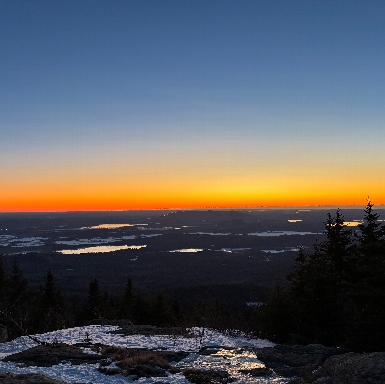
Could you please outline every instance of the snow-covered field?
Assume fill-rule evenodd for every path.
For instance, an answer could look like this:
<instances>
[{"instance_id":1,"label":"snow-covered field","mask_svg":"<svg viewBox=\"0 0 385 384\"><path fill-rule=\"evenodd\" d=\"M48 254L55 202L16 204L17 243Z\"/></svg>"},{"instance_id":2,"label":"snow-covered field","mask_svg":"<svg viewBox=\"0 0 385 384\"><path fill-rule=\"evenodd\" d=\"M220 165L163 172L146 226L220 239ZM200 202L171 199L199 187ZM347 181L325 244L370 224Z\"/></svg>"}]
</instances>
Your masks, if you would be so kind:
<instances>
[{"instance_id":1,"label":"snow-covered field","mask_svg":"<svg viewBox=\"0 0 385 384\"><path fill-rule=\"evenodd\" d=\"M93 343L101 343L105 345L127 348L146 348L156 350L186 351L191 353L184 359L175 365L182 368L187 367L206 369L227 370L237 383L253 383L260 384L277 383L282 384L287 383L288 379L273 375L266 377L253 377L237 372L241 369L257 368L263 366L256 356L248 347L258 348L265 347L273 347L272 343L266 340L250 338L240 335L233 337L214 330L199 328L190 329L194 336L189 338L179 336L161 335L153 336L112 334L107 332L118 330L118 326L87 326L56 331L36 336L42 341L53 342L60 342L71 344L82 343L87 338ZM68 383L90 383L95 384L130 383L130 379L121 375L108 376L101 373L97 370L99 364L83 364L79 365L61 364L50 367L24 367L16 363L0 361L0 371L19 374L26 373L39 373L55 379L64 381ZM37 344L27 337L21 337L9 342L0 344L0 358L31 348ZM135 382L139 384L165 383L176 384L190 384L184 377L182 373L171 374L167 377L141 378ZM203 347L215 348L216 354L207 355L201 355L197 353Z\"/></svg>"}]
</instances>

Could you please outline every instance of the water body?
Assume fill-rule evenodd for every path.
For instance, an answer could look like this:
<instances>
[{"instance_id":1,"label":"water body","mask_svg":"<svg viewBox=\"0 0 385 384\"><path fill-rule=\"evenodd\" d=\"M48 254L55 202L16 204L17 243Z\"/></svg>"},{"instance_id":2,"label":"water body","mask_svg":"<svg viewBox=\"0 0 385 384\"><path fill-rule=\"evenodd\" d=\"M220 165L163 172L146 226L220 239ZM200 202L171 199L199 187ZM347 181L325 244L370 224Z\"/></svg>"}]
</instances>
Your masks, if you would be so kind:
<instances>
[{"instance_id":1,"label":"water body","mask_svg":"<svg viewBox=\"0 0 385 384\"><path fill-rule=\"evenodd\" d=\"M167 227L156 228L150 227L137 227L137 229L147 231L161 231L159 230L163 231L176 229L180 229L181 228Z\"/></svg>"},{"instance_id":2,"label":"water body","mask_svg":"<svg viewBox=\"0 0 385 384\"><path fill-rule=\"evenodd\" d=\"M220 236L227 236L231 234L232 233L220 233L204 232L197 232L193 233L190 233L190 235L203 235Z\"/></svg>"},{"instance_id":3,"label":"water body","mask_svg":"<svg viewBox=\"0 0 385 384\"><path fill-rule=\"evenodd\" d=\"M251 250L251 248L223 248L219 250L219 251L231 253L236 252L234 253L239 252L247 250Z\"/></svg>"},{"instance_id":4,"label":"water body","mask_svg":"<svg viewBox=\"0 0 385 384\"><path fill-rule=\"evenodd\" d=\"M268 253L277 254L275 253L292 252L298 252L299 250L299 248L286 248L288 249L278 250L273 249L265 250L261 250L261 252Z\"/></svg>"},{"instance_id":5,"label":"water body","mask_svg":"<svg viewBox=\"0 0 385 384\"><path fill-rule=\"evenodd\" d=\"M1 235L0 238L0 246L7 246L23 248L24 247L38 247L43 246L45 245L44 240L48 240L48 238L38 237L31 237L17 238L16 236L8 235Z\"/></svg>"},{"instance_id":6,"label":"water body","mask_svg":"<svg viewBox=\"0 0 385 384\"><path fill-rule=\"evenodd\" d=\"M250 233L247 235L255 236L270 237L288 235L320 235L324 233L310 232L288 231L268 231L266 232L260 232Z\"/></svg>"},{"instance_id":7,"label":"water body","mask_svg":"<svg viewBox=\"0 0 385 384\"><path fill-rule=\"evenodd\" d=\"M82 229L113 229L126 227L141 226L145 226L149 224L101 224L95 226L85 227L79 228Z\"/></svg>"},{"instance_id":8,"label":"water body","mask_svg":"<svg viewBox=\"0 0 385 384\"><path fill-rule=\"evenodd\" d=\"M187 253L191 253L202 252L203 250L204 249L192 248L188 248L184 249L181 249L168 251L170 252L174 252Z\"/></svg>"},{"instance_id":9,"label":"water body","mask_svg":"<svg viewBox=\"0 0 385 384\"><path fill-rule=\"evenodd\" d=\"M64 245L96 245L109 243L118 242L124 240L131 240L137 238L135 237L137 236L134 235L130 236L123 236L119 238L115 238L111 237L107 238L103 238L97 237L88 239L66 240L60 240L55 242L55 244Z\"/></svg>"},{"instance_id":10,"label":"water body","mask_svg":"<svg viewBox=\"0 0 385 384\"><path fill-rule=\"evenodd\" d=\"M133 249L137 250L145 247L148 245L133 245L129 246L127 245L119 246L106 245L102 246L99 246L82 248L74 250L62 250L56 251L63 254L78 254L95 253L99 253L112 252L122 250Z\"/></svg>"}]
</instances>

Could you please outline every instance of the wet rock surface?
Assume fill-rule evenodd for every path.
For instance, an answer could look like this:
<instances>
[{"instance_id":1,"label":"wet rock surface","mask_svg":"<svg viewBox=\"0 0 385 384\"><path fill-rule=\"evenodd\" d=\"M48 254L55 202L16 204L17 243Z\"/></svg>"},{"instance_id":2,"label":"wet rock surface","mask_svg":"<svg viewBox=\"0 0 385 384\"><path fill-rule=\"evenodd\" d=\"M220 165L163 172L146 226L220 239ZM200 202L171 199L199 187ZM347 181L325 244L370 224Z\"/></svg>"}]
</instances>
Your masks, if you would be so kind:
<instances>
[{"instance_id":1,"label":"wet rock surface","mask_svg":"<svg viewBox=\"0 0 385 384\"><path fill-rule=\"evenodd\" d=\"M277 345L272 348L268 348L254 349L258 359L264 363L266 367L271 369L278 374L287 377L292 377L297 376L301 377L309 374L320 367L328 357L342 354L348 351L340 348L328 347L317 344L313 344L309 345L303 346L296 345L292 346L286 345Z\"/></svg>"},{"instance_id":2,"label":"wet rock surface","mask_svg":"<svg viewBox=\"0 0 385 384\"><path fill-rule=\"evenodd\" d=\"M104 358L103 356L94 354L88 354L83 352L80 348L62 343L58 343L51 345L39 345L24 351L10 355L4 358L3 361L7 361L21 363L26 366L32 366L47 367L64 362L69 362L74 365L86 363L94 364Z\"/></svg>"},{"instance_id":3,"label":"wet rock surface","mask_svg":"<svg viewBox=\"0 0 385 384\"><path fill-rule=\"evenodd\" d=\"M273 372L273 370L269 368L254 368L250 369L242 369L238 371L244 374L248 374L253 377L262 377L271 375Z\"/></svg>"},{"instance_id":4,"label":"wet rock surface","mask_svg":"<svg viewBox=\"0 0 385 384\"><path fill-rule=\"evenodd\" d=\"M227 371L213 370L190 369L184 369L183 373L187 380L195 384L214 384L212 383L226 384L234 381L229 375Z\"/></svg>"},{"instance_id":5,"label":"wet rock surface","mask_svg":"<svg viewBox=\"0 0 385 384\"><path fill-rule=\"evenodd\" d=\"M216 345L218 346L206 346L201 348L198 353L201 355L208 356L216 354L219 350L225 350L232 351L235 349L232 347L226 347L220 346ZM240 347L239 351L243 351L242 347L241 349Z\"/></svg>"}]
</instances>

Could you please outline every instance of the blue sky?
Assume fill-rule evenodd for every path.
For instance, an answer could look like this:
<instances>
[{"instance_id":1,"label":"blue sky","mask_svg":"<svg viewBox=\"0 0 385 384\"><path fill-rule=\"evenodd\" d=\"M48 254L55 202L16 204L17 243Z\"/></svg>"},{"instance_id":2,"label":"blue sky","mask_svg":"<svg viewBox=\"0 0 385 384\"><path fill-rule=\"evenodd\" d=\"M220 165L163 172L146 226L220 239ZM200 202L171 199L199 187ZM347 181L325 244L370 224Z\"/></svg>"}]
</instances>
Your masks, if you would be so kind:
<instances>
[{"instance_id":1,"label":"blue sky","mask_svg":"<svg viewBox=\"0 0 385 384\"><path fill-rule=\"evenodd\" d=\"M250 181L254 166L256 179L261 172L257 165L262 163L274 172L274 162L283 173L291 152L297 154L291 164L293 172L300 173L304 163L311 163L315 173L324 178L323 164L332 156L339 157L335 168L342 174L348 165L363 163L365 167L374 166L372 190L384 164L385 80L385 3L381 1L132 1L9 1L0 2L0 67L1 161L4 167L19 175L19 184L11 182L9 188L23 188L24 176L35 172L42 190L56 169L56 177L65 178L64 168L72 166L79 179L87 174L87 164L94 163L99 170L103 160L119 178L125 173L119 164L126 162L142 167L135 159L139 156L148 160L143 175L151 168L164 173L162 166L181 158L179 173L190 172L198 178L210 163L214 164L211 173L218 171L221 176L246 173L243 184ZM207 160L205 165L195 167L194 160L198 155ZM376 190L374 194L385 201L385 196ZM252 167L243 171L242 162ZM52 163L52 172L43 168ZM3 179L10 177L3 168ZM106 174L100 172L100 183ZM254 151L262 155L256 159Z\"/></svg>"}]
</instances>

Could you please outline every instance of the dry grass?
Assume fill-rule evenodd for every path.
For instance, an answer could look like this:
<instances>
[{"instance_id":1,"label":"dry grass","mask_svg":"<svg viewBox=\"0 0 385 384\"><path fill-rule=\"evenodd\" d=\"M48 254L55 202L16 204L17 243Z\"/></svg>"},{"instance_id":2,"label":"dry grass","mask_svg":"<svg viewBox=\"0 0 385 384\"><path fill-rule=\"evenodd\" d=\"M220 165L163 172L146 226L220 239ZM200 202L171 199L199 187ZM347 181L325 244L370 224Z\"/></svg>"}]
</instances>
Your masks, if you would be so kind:
<instances>
[{"instance_id":1,"label":"dry grass","mask_svg":"<svg viewBox=\"0 0 385 384\"><path fill-rule=\"evenodd\" d=\"M107 355L111 355L115 353L120 350L122 350L122 348L112 346L108 346L104 348L99 351L103 354Z\"/></svg>"},{"instance_id":2,"label":"dry grass","mask_svg":"<svg viewBox=\"0 0 385 384\"><path fill-rule=\"evenodd\" d=\"M126 349L114 347L108 347L103 350L103 354L111 355L112 359L116 362L116 365L120 368L127 370L135 367L139 365L147 364L165 369L170 369L171 367L167 360L160 356L154 352L138 349Z\"/></svg>"}]
</instances>

